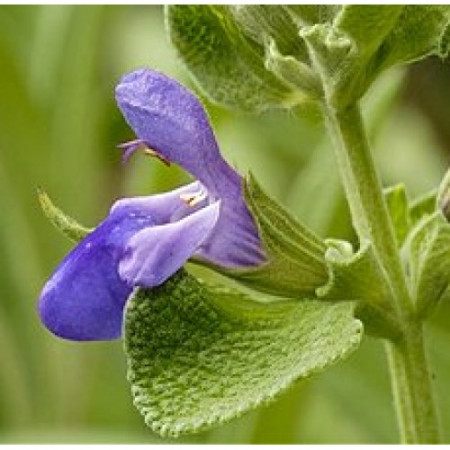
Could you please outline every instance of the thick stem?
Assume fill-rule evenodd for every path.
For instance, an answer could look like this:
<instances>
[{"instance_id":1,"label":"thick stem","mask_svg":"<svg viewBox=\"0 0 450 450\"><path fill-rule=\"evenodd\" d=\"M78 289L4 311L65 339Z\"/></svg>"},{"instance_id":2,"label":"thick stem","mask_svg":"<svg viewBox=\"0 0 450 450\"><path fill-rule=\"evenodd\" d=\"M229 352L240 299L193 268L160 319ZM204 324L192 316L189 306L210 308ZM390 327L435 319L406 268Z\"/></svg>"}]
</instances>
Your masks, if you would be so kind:
<instances>
[{"instance_id":1,"label":"thick stem","mask_svg":"<svg viewBox=\"0 0 450 450\"><path fill-rule=\"evenodd\" d=\"M386 347L390 369L398 421L402 438L402 442L410 444L416 443L421 444L438 444L440 440L439 426L434 401L427 361L425 353L422 324L416 323L410 323L407 332L403 341L394 343L387 342Z\"/></svg>"},{"instance_id":2,"label":"thick stem","mask_svg":"<svg viewBox=\"0 0 450 450\"><path fill-rule=\"evenodd\" d=\"M360 241L370 240L390 282L394 300L394 306L399 315L408 314L412 311L413 305L408 290L403 269L398 251L393 228L384 198L381 185L375 168L370 149L363 125L358 104L343 111L337 111L327 107L325 111L330 132L333 139L336 155L352 217L354 226Z\"/></svg>"},{"instance_id":3,"label":"thick stem","mask_svg":"<svg viewBox=\"0 0 450 450\"><path fill-rule=\"evenodd\" d=\"M401 339L393 343L388 341L386 345L398 418L403 441L409 443L437 443L439 439L438 427L423 340L422 325L414 319L414 304L409 292L395 237L394 231L384 198L380 181L377 174L362 121L358 104L340 112L326 105L324 109L328 126L335 145L336 155L351 213L354 226L360 241L370 240L391 287L393 309L400 327Z\"/></svg>"}]
</instances>

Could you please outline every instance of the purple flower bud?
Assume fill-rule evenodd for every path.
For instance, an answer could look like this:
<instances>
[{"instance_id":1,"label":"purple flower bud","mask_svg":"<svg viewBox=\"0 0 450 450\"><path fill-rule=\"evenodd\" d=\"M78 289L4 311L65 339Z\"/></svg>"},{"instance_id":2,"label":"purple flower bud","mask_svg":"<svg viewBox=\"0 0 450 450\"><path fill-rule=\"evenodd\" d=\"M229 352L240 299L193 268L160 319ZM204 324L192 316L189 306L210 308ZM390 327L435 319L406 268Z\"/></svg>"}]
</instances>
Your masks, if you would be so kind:
<instances>
[{"instance_id":1,"label":"purple flower bud","mask_svg":"<svg viewBox=\"0 0 450 450\"><path fill-rule=\"evenodd\" d=\"M231 168L221 156L204 109L195 96L178 83L159 73L143 68L125 76L116 88L116 98L121 111L136 135L136 139L127 144L121 144L125 159L142 146L165 162L178 164L195 177L198 181L164 194L120 200L114 204L107 218L69 253L45 285L39 301L39 313L46 327L60 337L75 340L105 340L117 338L121 335L123 310L126 300L135 286L153 287L162 283L179 269L192 256L229 268L253 267L266 262L256 227L244 201L240 175Z\"/></svg>"}]
</instances>

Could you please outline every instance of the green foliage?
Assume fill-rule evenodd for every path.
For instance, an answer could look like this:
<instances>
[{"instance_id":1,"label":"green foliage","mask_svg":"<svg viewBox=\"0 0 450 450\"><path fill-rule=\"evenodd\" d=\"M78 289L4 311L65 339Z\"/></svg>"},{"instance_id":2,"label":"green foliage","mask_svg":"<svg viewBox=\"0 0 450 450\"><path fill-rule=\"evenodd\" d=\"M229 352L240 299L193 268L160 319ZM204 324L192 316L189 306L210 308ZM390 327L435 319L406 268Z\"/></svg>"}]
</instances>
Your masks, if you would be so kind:
<instances>
[{"instance_id":1,"label":"green foliage","mask_svg":"<svg viewBox=\"0 0 450 450\"><path fill-rule=\"evenodd\" d=\"M436 205L442 212L445 217L449 220L450 218L450 170L448 170L440 184L436 197Z\"/></svg>"},{"instance_id":2,"label":"green foliage","mask_svg":"<svg viewBox=\"0 0 450 450\"><path fill-rule=\"evenodd\" d=\"M321 76L327 101L336 108L342 109L358 100L366 91L382 70L397 64L409 62L433 53L441 55L442 49L441 41L450 18L450 6L403 6L345 5L331 22L304 28L299 31L309 46L311 59L316 69Z\"/></svg>"},{"instance_id":3,"label":"green foliage","mask_svg":"<svg viewBox=\"0 0 450 450\"><path fill-rule=\"evenodd\" d=\"M300 298L307 296L314 297L316 288L324 284L327 279L327 270L324 256L326 248L326 244L310 230L293 218L292 215L263 191L253 176L249 174L244 183L244 196L255 221L268 261L261 265L253 268L233 269L212 266L215 270L257 290L270 293L277 296Z\"/></svg>"},{"instance_id":4,"label":"green foliage","mask_svg":"<svg viewBox=\"0 0 450 450\"><path fill-rule=\"evenodd\" d=\"M440 212L438 211L419 222L413 230L405 249L405 253L408 263L413 293L416 303L417 314L421 317L427 317L441 300L450 300L450 294L450 225Z\"/></svg>"},{"instance_id":5,"label":"green foliage","mask_svg":"<svg viewBox=\"0 0 450 450\"><path fill-rule=\"evenodd\" d=\"M331 300L360 300L371 304L379 308L388 308L391 291L379 262L369 242L363 242L358 252L353 253L350 243L345 242L328 240L329 246L325 256L328 264L330 276L328 283L324 286L317 289L317 293L320 298Z\"/></svg>"},{"instance_id":6,"label":"green foliage","mask_svg":"<svg viewBox=\"0 0 450 450\"><path fill-rule=\"evenodd\" d=\"M350 38L357 49L359 58L363 60L371 57L377 50L398 21L399 17L403 10L403 6L397 5L386 5L380 8L380 5L347 5L342 8L333 21L333 27L345 34Z\"/></svg>"},{"instance_id":7,"label":"green foliage","mask_svg":"<svg viewBox=\"0 0 450 450\"><path fill-rule=\"evenodd\" d=\"M404 185L398 185L385 190L385 194L389 211L396 233L398 244L401 249L405 267L412 295L415 301L416 314L420 317L425 318L434 310L441 300L450 298L450 291L448 287L450 276L449 264L450 246L450 225L444 215L447 210L448 180L448 172L442 182L438 193L434 190L418 198L409 205ZM442 210L437 210L438 205Z\"/></svg>"},{"instance_id":8,"label":"green foliage","mask_svg":"<svg viewBox=\"0 0 450 450\"><path fill-rule=\"evenodd\" d=\"M238 107L244 110L258 112L268 108L283 105L287 107L293 104L297 95L291 87L266 70L264 66L264 49L259 43L243 35L232 15L229 8L225 6L189 5L175 5L167 7L167 21L171 40L180 53L185 63L199 85L209 98L230 107Z\"/></svg>"},{"instance_id":9,"label":"green foliage","mask_svg":"<svg viewBox=\"0 0 450 450\"><path fill-rule=\"evenodd\" d=\"M318 78L307 64L300 61L291 55L285 56L278 50L276 41L271 38L268 38L269 45L267 46L265 60L265 67L270 71L289 84L300 93L305 93L303 102L309 102L309 96L313 99L319 98L322 95L320 82Z\"/></svg>"},{"instance_id":10,"label":"green foliage","mask_svg":"<svg viewBox=\"0 0 450 450\"><path fill-rule=\"evenodd\" d=\"M408 200L404 184L398 184L398 185L390 187L384 190L384 193L387 206L393 225L398 246L401 247L405 240L411 227L411 214L408 208Z\"/></svg>"},{"instance_id":11,"label":"green foliage","mask_svg":"<svg viewBox=\"0 0 450 450\"><path fill-rule=\"evenodd\" d=\"M286 5L285 7L300 26L312 25L322 23L333 21L332 20L342 7L338 5Z\"/></svg>"},{"instance_id":12,"label":"green foliage","mask_svg":"<svg viewBox=\"0 0 450 450\"><path fill-rule=\"evenodd\" d=\"M432 54L437 54L441 56L447 56L441 51L445 50L441 41L445 36L445 32L449 23L450 15L450 7L447 5L406 5L399 16L397 22L389 34L384 40L376 58L381 70L396 64L414 61L427 55Z\"/></svg>"},{"instance_id":13,"label":"green foliage","mask_svg":"<svg viewBox=\"0 0 450 450\"><path fill-rule=\"evenodd\" d=\"M230 419L271 399L298 379L304 379L346 356L359 345L363 326L353 315L353 305L349 303L330 305L313 301L264 304L253 301L239 292L202 284L183 270L162 285L153 289L138 289L128 303L125 320L125 349L128 359L128 377L131 383L135 405L144 416L147 425L163 436L176 436L180 434L199 431Z\"/></svg>"},{"instance_id":14,"label":"green foliage","mask_svg":"<svg viewBox=\"0 0 450 450\"><path fill-rule=\"evenodd\" d=\"M420 220L426 216L433 214L436 210L437 198L437 189L432 189L432 190L424 194L412 201L409 207L410 228L416 225Z\"/></svg>"},{"instance_id":15,"label":"green foliage","mask_svg":"<svg viewBox=\"0 0 450 450\"><path fill-rule=\"evenodd\" d=\"M356 315L363 323L367 334L393 339L397 339L399 333L398 324L395 318L390 301L392 294L391 287L370 242L363 242L360 249L354 253L351 245L346 241L327 240L328 248L325 255L328 264L329 278L328 283L316 290L317 297L323 300L338 301L352 300L357 302Z\"/></svg>"},{"instance_id":16,"label":"green foliage","mask_svg":"<svg viewBox=\"0 0 450 450\"><path fill-rule=\"evenodd\" d=\"M328 103L336 108L342 109L359 100L382 71L397 64L413 61L430 54L446 55L450 7L445 5L347 5L340 7L328 5L316 5L268 6L247 5L243 6L169 6L168 11L169 33L182 58L202 89L215 101L230 107L258 112L273 107L287 108L301 104L311 104L325 96Z\"/></svg>"},{"instance_id":17,"label":"green foliage","mask_svg":"<svg viewBox=\"0 0 450 450\"><path fill-rule=\"evenodd\" d=\"M289 55L300 61L308 62L308 56L305 44L298 36L298 26L287 9L276 5L232 5L228 7L233 17L244 34L255 41L262 47L266 45L269 38L273 40L282 54Z\"/></svg>"}]
</instances>

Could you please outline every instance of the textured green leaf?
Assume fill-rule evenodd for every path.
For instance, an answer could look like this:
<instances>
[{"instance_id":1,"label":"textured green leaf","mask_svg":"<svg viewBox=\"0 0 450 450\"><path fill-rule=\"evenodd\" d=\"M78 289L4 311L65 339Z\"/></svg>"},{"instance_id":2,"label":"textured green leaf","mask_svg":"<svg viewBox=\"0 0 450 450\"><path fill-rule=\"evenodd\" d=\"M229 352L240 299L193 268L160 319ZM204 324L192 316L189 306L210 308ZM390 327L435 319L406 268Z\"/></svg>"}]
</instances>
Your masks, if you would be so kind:
<instances>
[{"instance_id":1,"label":"textured green leaf","mask_svg":"<svg viewBox=\"0 0 450 450\"><path fill-rule=\"evenodd\" d=\"M370 242L364 242L358 252L353 253L350 244L346 242L329 240L329 247L326 252L325 256L328 264L330 274L328 284L317 289L317 293L319 298L331 300L361 300L382 307L388 307L391 294L390 286L387 282L382 269Z\"/></svg>"},{"instance_id":2,"label":"textured green leaf","mask_svg":"<svg viewBox=\"0 0 450 450\"><path fill-rule=\"evenodd\" d=\"M376 59L381 63L380 65L383 69L392 65L402 63L413 61L433 53L438 54L441 52L441 42L450 19L450 5L406 5L398 19L397 24L383 42Z\"/></svg>"},{"instance_id":3,"label":"textured green leaf","mask_svg":"<svg viewBox=\"0 0 450 450\"><path fill-rule=\"evenodd\" d=\"M328 22L332 23L331 22L336 15L340 11L341 6L335 5L309 5L303 4L299 5L285 5L286 10L290 12L294 19L295 19L302 25L310 25Z\"/></svg>"},{"instance_id":4,"label":"textured green leaf","mask_svg":"<svg viewBox=\"0 0 450 450\"><path fill-rule=\"evenodd\" d=\"M243 34L227 6L187 5L172 5L167 8L166 12L169 34L171 40L199 86L210 99L226 106L256 112L275 107L290 107L298 101L296 92L264 67L264 46Z\"/></svg>"},{"instance_id":5,"label":"textured green leaf","mask_svg":"<svg viewBox=\"0 0 450 450\"><path fill-rule=\"evenodd\" d=\"M289 13L283 6L275 5L232 5L229 7L232 15L242 32L253 39L259 44L264 47L267 43L268 38L274 40L281 53L291 56L296 59L304 62L308 62L308 54L304 42L300 37L298 33L298 27Z\"/></svg>"},{"instance_id":6,"label":"textured green leaf","mask_svg":"<svg viewBox=\"0 0 450 450\"><path fill-rule=\"evenodd\" d=\"M392 294L391 288L370 242L363 242L358 252L354 253L352 247L348 242L335 240L327 240L329 246L325 255L328 264L329 274L329 282L316 290L317 297L323 300L338 301L352 300L358 302L355 312L356 316L361 319L368 334L395 339L398 335L398 325L393 312L390 301Z\"/></svg>"},{"instance_id":7,"label":"textured green leaf","mask_svg":"<svg viewBox=\"0 0 450 450\"><path fill-rule=\"evenodd\" d=\"M222 274L236 279L254 289L280 296L297 298L307 296L314 297L316 288L325 284L328 278L326 264L324 256L326 248L325 243L311 231L301 224L276 202L266 195L250 173L244 183L244 195L248 206L255 220L264 249L268 259L267 263L257 267L248 269L225 269L221 267L210 266Z\"/></svg>"},{"instance_id":8,"label":"textured green leaf","mask_svg":"<svg viewBox=\"0 0 450 450\"><path fill-rule=\"evenodd\" d=\"M441 40L440 41L438 54L443 57L447 57L449 53L450 47L450 25L447 25L444 30L441 36Z\"/></svg>"},{"instance_id":9,"label":"textured green leaf","mask_svg":"<svg viewBox=\"0 0 450 450\"><path fill-rule=\"evenodd\" d=\"M450 18L450 7L445 5L345 5L339 12L332 23L328 22L312 24L301 29L300 34L307 44L315 70L321 75L325 94L328 102L336 108L342 109L355 102L362 96L381 71L396 64L409 62L433 54L442 54L446 51L449 32L447 28Z\"/></svg>"},{"instance_id":10,"label":"textured green leaf","mask_svg":"<svg viewBox=\"0 0 450 450\"><path fill-rule=\"evenodd\" d=\"M384 194L389 213L392 221L398 246L401 247L409 232L411 226L410 213L408 205L408 200L404 184L398 184L384 190Z\"/></svg>"},{"instance_id":11,"label":"textured green leaf","mask_svg":"<svg viewBox=\"0 0 450 450\"><path fill-rule=\"evenodd\" d=\"M240 5L222 6L184 5L168 7L168 20L170 35L181 56L201 87L213 100L228 106L256 112L275 107L288 108L316 99L315 92L324 93L329 104L341 109L359 100L380 72L396 64L410 62L431 54L446 55L449 37L450 5L347 5L340 7L329 5ZM323 87L310 92L305 88L313 79L315 85L320 77Z\"/></svg>"},{"instance_id":12,"label":"textured green leaf","mask_svg":"<svg viewBox=\"0 0 450 450\"><path fill-rule=\"evenodd\" d=\"M364 58L376 51L386 36L392 29L395 25L404 7L400 5L344 5L336 17L333 24L335 28L343 32L352 39L360 58Z\"/></svg>"},{"instance_id":13,"label":"textured green leaf","mask_svg":"<svg viewBox=\"0 0 450 450\"><path fill-rule=\"evenodd\" d=\"M327 23L301 28L300 33L307 45L314 69L321 78L324 92L327 100L330 104L336 107L343 107L356 98L363 90L365 79L361 78L357 55L352 51L353 47L353 43L349 36Z\"/></svg>"},{"instance_id":14,"label":"textured green leaf","mask_svg":"<svg viewBox=\"0 0 450 450\"><path fill-rule=\"evenodd\" d=\"M200 431L233 418L271 399L298 379L307 377L324 369L331 364L345 357L359 345L362 334L362 325L353 315L353 306L348 303L331 305L313 301L261 304L250 300L241 294L214 287L207 287L185 272L181 271L162 285L153 289L138 289L128 303L125 320L125 349L128 360L128 378L132 385L134 403L152 429L165 437Z\"/></svg>"},{"instance_id":15,"label":"textured green leaf","mask_svg":"<svg viewBox=\"0 0 450 450\"><path fill-rule=\"evenodd\" d=\"M434 189L412 201L409 210L410 220L411 224L411 228L415 226L421 219L436 212L436 201L437 191L438 190Z\"/></svg>"},{"instance_id":16,"label":"textured green leaf","mask_svg":"<svg viewBox=\"0 0 450 450\"><path fill-rule=\"evenodd\" d=\"M56 207L47 194L42 188L37 188L39 202L44 213L49 220L57 229L71 240L75 242L79 242L88 234L93 230L86 228L67 215L58 208Z\"/></svg>"},{"instance_id":17,"label":"textured green leaf","mask_svg":"<svg viewBox=\"0 0 450 450\"><path fill-rule=\"evenodd\" d=\"M415 299L418 313L423 316L427 316L441 300L450 300L450 225L439 211L421 220L414 229L405 250L406 258L408 262L412 292Z\"/></svg>"},{"instance_id":18,"label":"textured green leaf","mask_svg":"<svg viewBox=\"0 0 450 450\"><path fill-rule=\"evenodd\" d=\"M441 210L443 214L448 220L450 217L450 170L448 170L441 182L437 192L436 202L436 206Z\"/></svg>"},{"instance_id":19,"label":"textured green leaf","mask_svg":"<svg viewBox=\"0 0 450 450\"><path fill-rule=\"evenodd\" d=\"M267 69L292 86L300 93L305 93L305 101L319 99L323 97L321 84L318 76L313 72L309 66L290 55L284 56L278 49L276 41L270 38L266 47L265 65Z\"/></svg>"}]
</instances>

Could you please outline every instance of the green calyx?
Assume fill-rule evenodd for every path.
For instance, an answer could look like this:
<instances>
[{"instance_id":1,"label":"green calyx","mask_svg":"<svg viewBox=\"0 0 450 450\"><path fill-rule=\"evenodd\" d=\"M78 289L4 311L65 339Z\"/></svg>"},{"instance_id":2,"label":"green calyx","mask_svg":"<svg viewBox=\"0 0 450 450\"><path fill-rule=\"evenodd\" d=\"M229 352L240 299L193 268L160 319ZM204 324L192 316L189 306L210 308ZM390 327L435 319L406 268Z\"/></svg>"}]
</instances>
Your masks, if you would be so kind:
<instances>
[{"instance_id":1,"label":"green calyx","mask_svg":"<svg viewBox=\"0 0 450 450\"><path fill-rule=\"evenodd\" d=\"M201 261L196 261L207 265L222 274L234 279L256 290L283 297L304 298L304 297L315 298L315 288L325 283L328 277L325 256L326 244L310 230L295 219L286 210L263 191L253 176L249 174L243 182L244 197L257 227L263 248L267 257L267 262L255 268L233 269L217 266Z\"/></svg>"}]
</instances>

